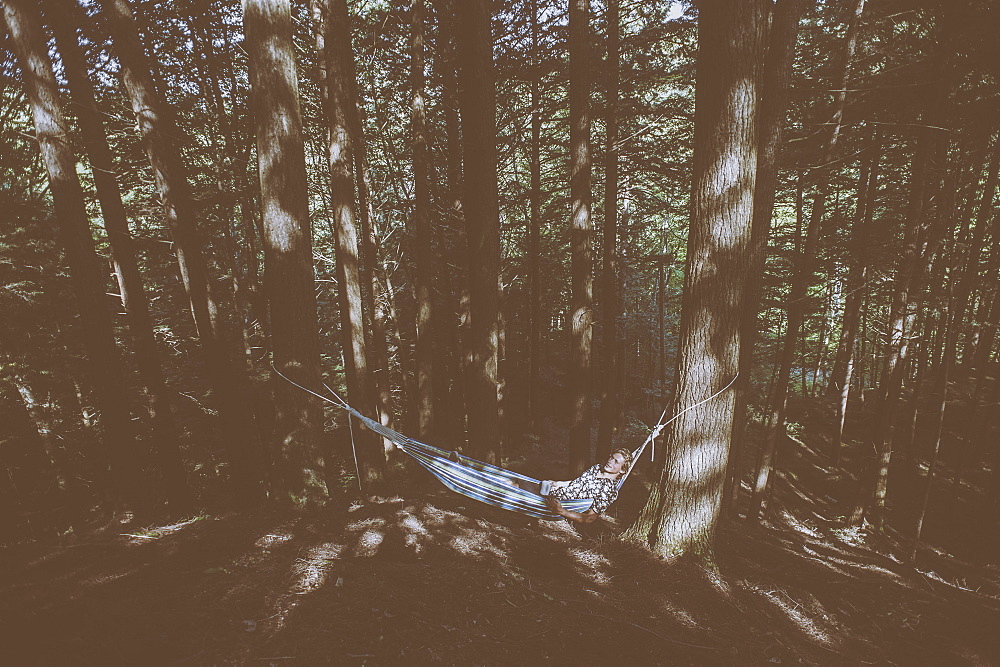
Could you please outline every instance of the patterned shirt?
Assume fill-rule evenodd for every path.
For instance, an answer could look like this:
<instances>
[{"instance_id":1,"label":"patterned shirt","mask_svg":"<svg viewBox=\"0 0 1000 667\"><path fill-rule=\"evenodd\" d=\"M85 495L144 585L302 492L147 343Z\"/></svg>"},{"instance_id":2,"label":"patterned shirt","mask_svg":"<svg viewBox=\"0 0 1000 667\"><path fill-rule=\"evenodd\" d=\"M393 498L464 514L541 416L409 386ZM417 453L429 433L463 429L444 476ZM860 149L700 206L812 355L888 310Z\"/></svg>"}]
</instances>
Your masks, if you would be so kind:
<instances>
[{"instance_id":1,"label":"patterned shirt","mask_svg":"<svg viewBox=\"0 0 1000 667\"><path fill-rule=\"evenodd\" d=\"M595 464L589 468L579 477L571 481L564 487L552 490L551 495L561 500L592 498L593 503L590 509L597 513L601 513L605 510L616 500L618 492L616 480L598 476L601 471L600 464Z\"/></svg>"}]
</instances>

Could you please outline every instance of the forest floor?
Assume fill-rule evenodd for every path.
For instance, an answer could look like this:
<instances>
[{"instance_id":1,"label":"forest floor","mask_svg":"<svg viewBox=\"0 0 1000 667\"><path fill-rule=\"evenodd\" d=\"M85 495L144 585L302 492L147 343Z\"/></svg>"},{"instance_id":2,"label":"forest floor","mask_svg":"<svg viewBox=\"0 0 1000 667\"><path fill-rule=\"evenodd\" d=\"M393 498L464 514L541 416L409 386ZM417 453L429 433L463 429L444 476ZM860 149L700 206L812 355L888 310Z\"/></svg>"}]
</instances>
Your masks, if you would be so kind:
<instances>
[{"instance_id":1,"label":"forest floor","mask_svg":"<svg viewBox=\"0 0 1000 667\"><path fill-rule=\"evenodd\" d=\"M754 529L741 520L721 526L715 572L685 561L665 562L615 536L634 519L646 496L648 460L638 469L606 521L580 528L561 521L536 521L484 506L421 482L393 496L312 513L202 516L163 526L114 525L53 541L16 544L0 549L0 658L7 664L270 664L331 662L341 664L535 664L545 662L595 664L1000 664L1000 576L995 525L980 525L981 543L948 544L949 522L942 516L930 519L917 561L908 561L909 543L892 532L876 541L862 531L845 529L840 519L851 505L843 478L830 473L820 428L810 430L810 409L801 414L802 430L783 443L777 492L766 522ZM560 474L545 462L562 459L566 431L550 420L515 467L543 476ZM890 515L890 527L911 521L904 512ZM896 493L904 507L916 501Z\"/></svg>"}]
</instances>

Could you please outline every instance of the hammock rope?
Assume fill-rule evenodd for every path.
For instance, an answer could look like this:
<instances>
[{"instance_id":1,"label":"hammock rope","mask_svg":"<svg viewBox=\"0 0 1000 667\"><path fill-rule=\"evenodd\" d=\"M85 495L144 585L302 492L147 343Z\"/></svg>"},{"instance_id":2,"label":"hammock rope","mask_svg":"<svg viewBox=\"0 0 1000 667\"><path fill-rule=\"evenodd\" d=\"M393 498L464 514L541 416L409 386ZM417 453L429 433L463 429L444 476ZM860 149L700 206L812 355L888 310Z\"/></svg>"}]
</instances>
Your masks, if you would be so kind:
<instances>
[{"instance_id":1,"label":"hammock rope","mask_svg":"<svg viewBox=\"0 0 1000 667\"><path fill-rule=\"evenodd\" d=\"M327 385L323 385L332 398L323 395L299 384L287 377L272 364L272 370L289 383L310 394L345 411L362 422L367 428L393 443L431 473L445 486L453 491L488 504L537 518L552 519L561 518L545 506L545 497L514 484L522 482L535 486L542 484L540 480L469 457L452 450L447 450L414 440L366 416L354 408ZM661 432L665 427L688 411L717 397L731 387L738 374L725 387L706 399L687 408L664 422L666 408L658 422L641 445L632 452L633 466L615 482L619 491L644 450ZM586 512L592 504L592 498L560 500L563 508L580 513ZM352 431L352 450L355 444Z\"/></svg>"}]
</instances>

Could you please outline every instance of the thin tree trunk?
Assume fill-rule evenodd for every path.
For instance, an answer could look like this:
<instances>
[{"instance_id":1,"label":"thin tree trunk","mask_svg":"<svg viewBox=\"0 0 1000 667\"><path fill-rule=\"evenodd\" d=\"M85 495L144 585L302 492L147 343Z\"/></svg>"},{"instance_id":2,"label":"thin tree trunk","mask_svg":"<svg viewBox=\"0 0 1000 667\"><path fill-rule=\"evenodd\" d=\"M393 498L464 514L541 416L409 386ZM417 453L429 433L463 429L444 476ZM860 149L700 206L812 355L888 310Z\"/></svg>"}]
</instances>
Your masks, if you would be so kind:
<instances>
[{"instance_id":1,"label":"thin tree trunk","mask_svg":"<svg viewBox=\"0 0 1000 667\"><path fill-rule=\"evenodd\" d=\"M624 415L618 353L621 337L619 330L620 307L618 289L618 225L619 137L618 104L620 80L619 0L609 0L607 12L607 44L608 73L606 110L607 148L605 159L605 183L603 241L602 300L603 327L602 350L601 414L596 448L598 461L604 458L612 451L614 437L621 425Z\"/></svg>"},{"instance_id":2,"label":"thin tree trunk","mask_svg":"<svg viewBox=\"0 0 1000 667\"><path fill-rule=\"evenodd\" d=\"M536 426L540 415L540 389L539 382L541 346L541 287L540 254L541 200L542 191L540 150L541 132L541 97L540 92L541 66L539 50L538 0L531 0L530 8L531 50L533 65L531 85L531 132L529 164L530 176L530 215L528 223L528 245L527 249L529 294L528 325L529 368L528 391L528 412L531 425Z\"/></svg>"},{"instance_id":3,"label":"thin tree trunk","mask_svg":"<svg viewBox=\"0 0 1000 667\"><path fill-rule=\"evenodd\" d=\"M349 12L346 0L318 0L321 14L325 14L325 58L327 74L327 91L328 153L336 237L336 251L342 342L349 398L362 407L376 404L376 393L369 370L359 267L359 247L356 221L353 149L348 123L348 112L356 103L349 96L354 87L347 78L350 43L341 38L348 33ZM357 449L364 483L377 483L383 479L385 468L385 456L374 453L374 439L367 432L360 439Z\"/></svg>"},{"instance_id":4,"label":"thin tree trunk","mask_svg":"<svg viewBox=\"0 0 1000 667\"><path fill-rule=\"evenodd\" d=\"M849 80L865 0L856 0L848 28L838 89L835 99L830 135L823 149L819 167L816 171L817 188L804 241L796 257L788 306L788 322L776 380L769 402L768 417L765 440L762 448L749 516L755 521L760 520L763 505L770 486L770 475L774 468L778 441L784 436L786 415L789 377L795 360L795 351L806 313L806 294L813 275L813 261L818 245L829 184L829 164L839 139Z\"/></svg>"},{"instance_id":5,"label":"thin tree trunk","mask_svg":"<svg viewBox=\"0 0 1000 667\"><path fill-rule=\"evenodd\" d=\"M237 504L245 508L263 500L259 466L260 453L246 389L250 384L242 365L234 364L223 321L210 292L208 267L196 223L196 212L183 162L175 143L180 131L169 116L170 111L157 92L128 0L98 0L109 22L114 46L120 65L120 73L137 120L140 135L150 162L173 241L180 274L188 297L219 414L224 442L230 457Z\"/></svg>"},{"instance_id":6,"label":"thin tree trunk","mask_svg":"<svg viewBox=\"0 0 1000 667\"><path fill-rule=\"evenodd\" d=\"M722 512L727 515L734 515L742 481L742 459L746 446L749 398L752 391L752 374L755 364L754 356L760 323L759 313L767 242L770 231L790 79L800 19L805 7L805 0L778 0L773 10L765 58L761 73L761 92L758 116L758 160L751 235L750 258L746 299L741 324L740 372L735 387L734 423L731 452L727 472L728 483Z\"/></svg>"},{"instance_id":7,"label":"thin tree trunk","mask_svg":"<svg viewBox=\"0 0 1000 667\"><path fill-rule=\"evenodd\" d=\"M170 395L164 379L145 290L136 260L134 246L117 179L117 172L93 91L93 87L85 69L86 57L78 41L75 25L80 23L80 7L74 2L68 2L63 11L52 11L50 23L56 36L57 46L63 56L63 63L89 159L105 228L111 245L114 268L134 347L136 363L146 394L152 445L163 476L163 489L172 512L179 515L189 509L191 499L185 478L179 445L179 433L171 409Z\"/></svg>"},{"instance_id":8,"label":"thin tree trunk","mask_svg":"<svg viewBox=\"0 0 1000 667\"><path fill-rule=\"evenodd\" d=\"M955 304L952 286L949 285L947 305L941 316L939 325L945 329L944 337L945 341L937 370L937 376L933 393L938 400L934 414L934 421L929 430L932 434L932 452L926 475L926 485L923 493L910 555L911 562L916 559L935 476L943 432L948 390L957 336L958 321L954 309Z\"/></svg>"},{"instance_id":9,"label":"thin tree trunk","mask_svg":"<svg viewBox=\"0 0 1000 667\"><path fill-rule=\"evenodd\" d=\"M458 23L457 40L460 57L461 115L463 135L464 173L464 212L468 228L471 332L473 354L470 392L469 427L470 448L475 457L490 463L499 463L501 456L498 356L500 318L498 285L499 265L499 214L497 176L495 72L493 62L490 4L483 0L463 0L458 5Z\"/></svg>"},{"instance_id":10,"label":"thin tree trunk","mask_svg":"<svg viewBox=\"0 0 1000 667\"><path fill-rule=\"evenodd\" d=\"M114 336L113 325L106 298L106 282L91 234L83 193L77 175L75 157L69 140L69 128L58 102L59 95L37 6L29 0L6 0L3 9L8 31L20 66L43 162L47 171L61 240L79 308L82 342L88 360L88 375L101 416L104 450L101 454L102 468L110 467L110 480L100 480L114 500L118 509L144 509L145 498L138 446L130 419L127 376Z\"/></svg>"},{"instance_id":11,"label":"thin tree trunk","mask_svg":"<svg viewBox=\"0 0 1000 667\"><path fill-rule=\"evenodd\" d=\"M936 211L929 210L942 190L941 176L944 166L946 139L940 129L940 119L935 115L928 118L919 143L913 171L913 187L902 256L893 280L893 300L890 312L885 362L879 387L879 408L872 445L877 457L862 482L860 498L851 515L850 522L858 526L866 517L878 532L882 530L889 469L892 453L892 435L910 350L909 342L918 310L927 268L939 245L947 206L939 203Z\"/></svg>"},{"instance_id":12,"label":"thin tree trunk","mask_svg":"<svg viewBox=\"0 0 1000 667\"><path fill-rule=\"evenodd\" d=\"M850 263L846 285L846 298L837 355L827 392L834 395L837 401L834 436L831 445L834 451L834 466L839 468L841 461L844 426L852 381L862 305L867 292L865 288L868 274L868 238L876 200L880 143L869 147L870 155L862 168L858 186L858 203L852 224L849 259Z\"/></svg>"},{"instance_id":13,"label":"thin tree trunk","mask_svg":"<svg viewBox=\"0 0 1000 667\"><path fill-rule=\"evenodd\" d=\"M593 257L593 223L591 218L590 91L589 58L590 25L588 0L570 0L569 14L570 142L570 166L571 216L570 233L572 290L570 312L570 365L568 374L571 405L569 435L569 464L571 477L581 473L590 463L590 446L592 415Z\"/></svg>"},{"instance_id":14,"label":"thin tree trunk","mask_svg":"<svg viewBox=\"0 0 1000 667\"><path fill-rule=\"evenodd\" d=\"M430 217L430 173L425 93L424 24L424 0L412 0L411 21L411 75L412 97L411 111L414 188L413 231L415 245L416 331L415 354L417 385L417 432L422 439L427 440L435 429L434 382L434 332L432 287L434 263Z\"/></svg>"},{"instance_id":15,"label":"thin tree trunk","mask_svg":"<svg viewBox=\"0 0 1000 667\"><path fill-rule=\"evenodd\" d=\"M368 349L377 399L376 409L382 424L393 428L395 421L395 401L393 397L389 358L389 344L390 330L394 325L397 333L401 324L397 315L396 293L382 259L383 252L380 233L375 220L371 190L367 144L361 107L361 99L349 21L338 28L342 31L336 38L345 46L338 51L345 59L344 68L347 73L348 99L354 102L346 109L353 150L355 179L357 186L358 216L361 229L361 247L363 260L360 272L363 287L367 285L368 289L362 291L362 299L368 294L371 301L363 304L362 311L370 314L371 328L370 345ZM396 446L388 439L383 439L383 452L386 459ZM401 358L409 353L401 345L397 345Z\"/></svg>"}]
</instances>

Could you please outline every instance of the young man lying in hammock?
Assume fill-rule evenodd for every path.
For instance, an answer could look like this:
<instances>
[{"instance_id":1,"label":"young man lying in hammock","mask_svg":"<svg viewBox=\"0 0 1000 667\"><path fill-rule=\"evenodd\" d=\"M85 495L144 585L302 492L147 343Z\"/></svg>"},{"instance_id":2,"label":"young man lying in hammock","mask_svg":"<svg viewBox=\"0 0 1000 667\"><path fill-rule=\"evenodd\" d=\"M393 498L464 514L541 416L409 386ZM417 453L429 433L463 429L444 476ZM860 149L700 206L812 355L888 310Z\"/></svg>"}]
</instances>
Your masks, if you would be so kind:
<instances>
[{"instance_id":1,"label":"young man lying in hammock","mask_svg":"<svg viewBox=\"0 0 1000 667\"><path fill-rule=\"evenodd\" d=\"M570 481L558 481L546 480L542 482L540 488L530 489L545 497L547 507L555 513L575 523L588 524L594 521L616 500L618 492L617 480L628 471L631 465L632 452L624 447L614 451L603 465L595 464L589 468L579 477ZM588 511L581 513L565 509L559 501L571 499L586 499L591 498L593 502ZM522 486L515 481L514 486Z\"/></svg>"}]
</instances>

